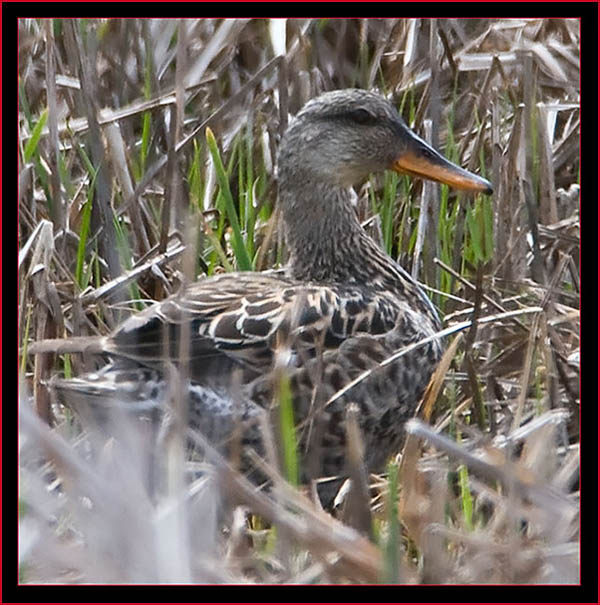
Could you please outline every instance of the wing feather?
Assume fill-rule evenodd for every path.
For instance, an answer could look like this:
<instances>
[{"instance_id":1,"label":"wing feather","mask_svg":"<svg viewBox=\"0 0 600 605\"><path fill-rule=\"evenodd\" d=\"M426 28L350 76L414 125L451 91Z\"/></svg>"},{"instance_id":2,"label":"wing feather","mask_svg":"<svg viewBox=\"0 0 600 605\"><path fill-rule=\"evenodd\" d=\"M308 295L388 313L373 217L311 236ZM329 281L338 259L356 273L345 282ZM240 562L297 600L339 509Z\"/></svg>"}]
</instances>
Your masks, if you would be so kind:
<instances>
[{"instance_id":1,"label":"wing feather","mask_svg":"<svg viewBox=\"0 0 600 605\"><path fill-rule=\"evenodd\" d=\"M194 283L185 290L127 320L113 335L111 348L122 356L148 363L157 362L169 358L175 361L181 353L179 343L183 334L190 339L189 351L195 374L202 372L202 360L225 356L232 364L251 369L257 373L270 369L276 348L284 342L296 353L313 356L318 349L337 347L345 340L360 333L383 334L395 327L400 311L397 301L383 293L374 293L361 286L329 286L297 283L280 272L268 274L246 273L223 274Z\"/></svg>"}]
</instances>

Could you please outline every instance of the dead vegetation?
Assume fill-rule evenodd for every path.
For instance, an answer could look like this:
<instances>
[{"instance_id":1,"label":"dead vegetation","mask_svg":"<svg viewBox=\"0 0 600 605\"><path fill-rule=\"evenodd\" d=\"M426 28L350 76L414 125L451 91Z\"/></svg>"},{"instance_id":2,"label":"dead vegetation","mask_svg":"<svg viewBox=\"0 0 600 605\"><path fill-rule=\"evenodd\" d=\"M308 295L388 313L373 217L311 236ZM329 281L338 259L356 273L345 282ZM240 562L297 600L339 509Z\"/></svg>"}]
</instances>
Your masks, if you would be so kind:
<instances>
[{"instance_id":1,"label":"dead vegetation","mask_svg":"<svg viewBox=\"0 0 600 605\"><path fill-rule=\"evenodd\" d=\"M579 23L570 19L109 20L21 20L19 24L20 147L19 200L19 326L22 379L20 561L22 583L114 582L339 583L577 583L579 575L578 512L579 422ZM187 462L176 430L149 436L147 423L116 419L112 436L81 430L69 413L52 404L45 383L55 372L76 373L91 364L85 356L26 355L29 343L49 338L106 334L128 314L173 292L188 279L240 266L233 225L224 200L228 188L235 203L246 251L258 271L286 261L276 213L275 151L289 116L320 91L353 86L379 89L394 99L408 123L459 164L484 173L495 185L493 198L475 200L416 181L392 187L387 179L372 179L361 188L357 211L385 248L429 286L449 332L463 321L474 323L452 346L431 383L404 449L385 477L371 477L371 495L358 475L336 520L280 477L275 457L266 462L275 486L271 493L259 492L213 451L204 463ZM204 137L208 126L216 135L228 182L224 188Z\"/></svg>"}]
</instances>

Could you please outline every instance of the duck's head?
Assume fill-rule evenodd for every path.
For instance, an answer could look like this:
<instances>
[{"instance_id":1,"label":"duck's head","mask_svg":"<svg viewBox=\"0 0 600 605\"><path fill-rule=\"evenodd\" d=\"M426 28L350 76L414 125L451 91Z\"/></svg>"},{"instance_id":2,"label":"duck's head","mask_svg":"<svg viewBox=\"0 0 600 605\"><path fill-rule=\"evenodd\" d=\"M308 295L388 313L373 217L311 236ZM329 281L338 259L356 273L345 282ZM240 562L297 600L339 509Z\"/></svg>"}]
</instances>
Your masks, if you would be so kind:
<instances>
[{"instance_id":1,"label":"duck's head","mask_svg":"<svg viewBox=\"0 0 600 605\"><path fill-rule=\"evenodd\" d=\"M488 181L463 169L449 161L409 129L396 110L387 100L378 94L361 89L345 89L325 93L309 101L297 114L283 137L278 160L280 180L307 181L317 181L335 186L350 186L365 179L370 173L388 170L441 182L455 188L469 191L491 193L493 188Z\"/></svg>"}]
</instances>

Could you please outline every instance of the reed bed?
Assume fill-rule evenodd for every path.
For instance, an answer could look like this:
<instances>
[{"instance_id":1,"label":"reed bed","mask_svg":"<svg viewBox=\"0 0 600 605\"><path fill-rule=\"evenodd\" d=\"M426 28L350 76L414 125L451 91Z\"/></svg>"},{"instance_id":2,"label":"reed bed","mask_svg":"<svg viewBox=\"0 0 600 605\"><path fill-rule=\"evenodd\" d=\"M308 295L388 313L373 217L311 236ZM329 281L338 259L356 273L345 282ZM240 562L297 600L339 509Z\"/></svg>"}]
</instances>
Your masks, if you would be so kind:
<instances>
[{"instance_id":1,"label":"reed bed","mask_svg":"<svg viewBox=\"0 0 600 605\"><path fill-rule=\"evenodd\" d=\"M438 584L558 584L579 582L579 21L568 19L23 19L19 21L19 209L20 467L19 562L21 583ZM275 153L288 120L307 100L325 90L349 87L377 89L392 99L409 125L455 161L494 182L494 196L470 197L439 186L389 174L371 178L358 188L357 212L365 228L427 287L448 331L448 349L408 430L406 444L382 476L353 474L352 488L333 511L322 510L307 487L293 485L293 468L279 468L276 456L261 462L273 488L261 492L197 435L183 434L165 422L156 433L148 422L115 412L108 428L83 423L52 401L46 382L58 372L70 376L94 366L95 360L73 355L27 355L31 341L108 333L125 317L172 293L188 281L222 271L277 268L287 261L277 214ZM360 437L349 409L349 458L360 462ZM205 450L205 458L189 458L186 450L189 439ZM288 445L293 466L293 426L282 427Z\"/></svg>"}]
</instances>

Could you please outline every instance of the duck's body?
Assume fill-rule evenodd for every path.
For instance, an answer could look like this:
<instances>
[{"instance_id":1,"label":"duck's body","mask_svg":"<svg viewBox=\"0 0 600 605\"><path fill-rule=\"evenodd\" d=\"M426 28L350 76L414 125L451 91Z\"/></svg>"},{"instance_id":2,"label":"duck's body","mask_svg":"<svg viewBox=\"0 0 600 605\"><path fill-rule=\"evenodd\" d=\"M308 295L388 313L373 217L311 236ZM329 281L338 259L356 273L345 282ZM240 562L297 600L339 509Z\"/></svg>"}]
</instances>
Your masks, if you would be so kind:
<instances>
[{"instance_id":1,"label":"duck's body","mask_svg":"<svg viewBox=\"0 0 600 605\"><path fill-rule=\"evenodd\" d=\"M368 469L379 470L402 443L402 423L411 417L442 352L442 342L434 337L440 326L436 311L417 283L369 238L359 224L352 207L352 185L371 172L391 168L440 180L469 190L490 191L489 183L447 162L408 130L390 104L378 95L357 89L328 93L308 103L297 115L282 141L278 164L279 198L290 257L289 265L281 271L224 274L196 282L180 293L127 320L113 335L103 340L100 349L115 360L100 372L72 380L58 380L54 386L62 401L75 408L80 404L118 400L135 408L165 404L169 392L165 360L181 367L188 378L189 422L215 444L227 450L227 442L240 420L244 423L243 443L263 453L257 415L277 406L282 367L288 375L299 439L303 479L345 474L345 416L348 403L357 404ZM431 340L391 363L379 365L404 346L432 336ZM342 388L362 375L362 379L340 395Z\"/></svg>"}]
</instances>

